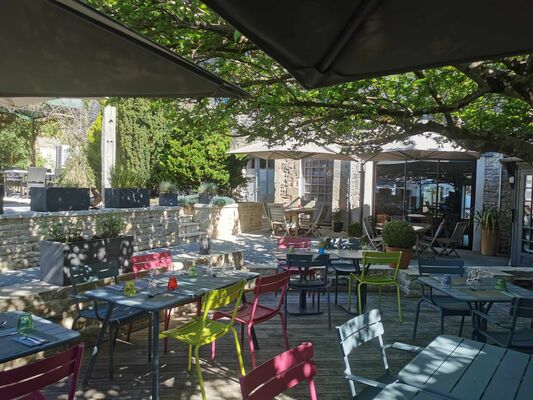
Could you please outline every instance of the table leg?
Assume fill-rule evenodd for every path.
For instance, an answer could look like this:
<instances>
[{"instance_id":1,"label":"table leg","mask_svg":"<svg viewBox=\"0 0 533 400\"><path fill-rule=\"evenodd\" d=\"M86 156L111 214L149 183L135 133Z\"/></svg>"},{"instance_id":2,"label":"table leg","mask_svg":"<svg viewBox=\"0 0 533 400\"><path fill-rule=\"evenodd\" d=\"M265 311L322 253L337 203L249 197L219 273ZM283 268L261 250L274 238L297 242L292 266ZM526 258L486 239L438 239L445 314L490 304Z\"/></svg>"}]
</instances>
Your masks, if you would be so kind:
<instances>
[{"instance_id":1,"label":"table leg","mask_svg":"<svg viewBox=\"0 0 533 400\"><path fill-rule=\"evenodd\" d=\"M152 400L156 400L159 399L158 389L159 371L159 356L158 352L159 336L159 311L154 311L156 312L152 312Z\"/></svg>"},{"instance_id":2,"label":"table leg","mask_svg":"<svg viewBox=\"0 0 533 400\"><path fill-rule=\"evenodd\" d=\"M94 347L89 364L85 377L83 381L83 385L86 386L91 377L97 357L99 353L103 338L107 329L109 325L110 318L114 307L114 303L108 303L107 313L106 314L103 322L98 336L97 341ZM110 336L110 341L114 340Z\"/></svg>"}]
</instances>

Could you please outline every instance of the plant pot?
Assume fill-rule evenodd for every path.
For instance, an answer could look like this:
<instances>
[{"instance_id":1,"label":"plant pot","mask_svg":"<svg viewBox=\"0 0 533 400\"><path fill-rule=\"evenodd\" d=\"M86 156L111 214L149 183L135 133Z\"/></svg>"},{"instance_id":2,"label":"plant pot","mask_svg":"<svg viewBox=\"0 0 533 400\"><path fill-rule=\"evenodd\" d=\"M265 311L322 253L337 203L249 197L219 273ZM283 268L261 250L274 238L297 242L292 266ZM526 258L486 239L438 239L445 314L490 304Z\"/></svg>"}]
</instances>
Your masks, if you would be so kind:
<instances>
[{"instance_id":1,"label":"plant pot","mask_svg":"<svg viewBox=\"0 0 533 400\"><path fill-rule=\"evenodd\" d=\"M149 189L133 188L129 189L125 188L105 188L105 208L135 208L148 207L150 204L150 193Z\"/></svg>"},{"instance_id":2,"label":"plant pot","mask_svg":"<svg viewBox=\"0 0 533 400\"><path fill-rule=\"evenodd\" d=\"M177 193L160 193L159 196L159 205L162 206L176 206L178 205L177 200Z\"/></svg>"},{"instance_id":3,"label":"plant pot","mask_svg":"<svg viewBox=\"0 0 533 400\"><path fill-rule=\"evenodd\" d=\"M386 248L386 252L402 252L402 255L400 260L400 264L399 268L402 269L407 269L412 258L412 249L406 249L391 247L386 245L385 248ZM395 266L391 264L390 266L391 268L395 268Z\"/></svg>"},{"instance_id":4,"label":"plant pot","mask_svg":"<svg viewBox=\"0 0 533 400\"><path fill-rule=\"evenodd\" d=\"M497 252L498 230L494 230L485 228L483 228L481 238L481 255L488 256L495 256Z\"/></svg>"},{"instance_id":5,"label":"plant pot","mask_svg":"<svg viewBox=\"0 0 533 400\"><path fill-rule=\"evenodd\" d=\"M341 232L343 228L343 222L333 222L333 231L336 232Z\"/></svg>"},{"instance_id":6,"label":"plant pot","mask_svg":"<svg viewBox=\"0 0 533 400\"><path fill-rule=\"evenodd\" d=\"M201 204L210 204L213 197L213 195L212 194L202 193L198 195L198 202Z\"/></svg>"},{"instance_id":7,"label":"plant pot","mask_svg":"<svg viewBox=\"0 0 533 400\"><path fill-rule=\"evenodd\" d=\"M381 213L383 214L380 214L376 215L376 223L382 223L380 224L387 222L389 217L387 214Z\"/></svg>"},{"instance_id":8,"label":"plant pot","mask_svg":"<svg viewBox=\"0 0 533 400\"><path fill-rule=\"evenodd\" d=\"M77 210L88 210L90 205L90 192L88 188L73 188L51 187L46 188L42 187L32 187L30 190L30 199L31 197L30 208L32 211L43 212L72 211Z\"/></svg>"},{"instance_id":9,"label":"plant pot","mask_svg":"<svg viewBox=\"0 0 533 400\"><path fill-rule=\"evenodd\" d=\"M100 262L107 262L116 260L118 266L124 273L131 272L131 265L130 260L133 253L133 236L125 236L115 238L95 239L66 243L43 240L40 244L40 279L45 282L60 286L66 286L70 284L70 274L69 267L73 265L91 265Z\"/></svg>"}]
</instances>

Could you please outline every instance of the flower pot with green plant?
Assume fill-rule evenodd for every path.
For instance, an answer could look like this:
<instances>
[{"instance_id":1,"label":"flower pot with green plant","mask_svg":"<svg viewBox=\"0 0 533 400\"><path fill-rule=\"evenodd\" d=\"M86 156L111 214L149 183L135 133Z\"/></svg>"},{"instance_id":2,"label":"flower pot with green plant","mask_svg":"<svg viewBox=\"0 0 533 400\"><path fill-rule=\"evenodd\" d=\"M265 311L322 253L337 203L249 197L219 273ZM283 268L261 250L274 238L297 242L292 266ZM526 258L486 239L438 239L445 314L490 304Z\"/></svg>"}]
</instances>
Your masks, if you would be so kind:
<instances>
[{"instance_id":1,"label":"flower pot with green plant","mask_svg":"<svg viewBox=\"0 0 533 400\"><path fill-rule=\"evenodd\" d=\"M105 188L105 208L131 208L148 207L150 204L150 191L146 188L148 180L148 176L144 173L121 165L116 165L111 172L111 184L112 188Z\"/></svg>"},{"instance_id":2,"label":"flower pot with green plant","mask_svg":"<svg viewBox=\"0 0 533 400\"><path fill-rule=\"evenodd\" d=\"M347 233L349 237L361 238L363 236L363 232L361 224L357 223L352 223L348 225L347 229Z\"/></svg>"},{"instance_id":3,"label":"flower pot with green plant","mask_svg":"<svg viewBox=\"0 0 533 400\"><path fill-rule=\"evenodd\" d=\"M488 209L484 209L476 212L474 219L476 225L481 227L482 231L481 236L481 248L480 250L482 255L491 256L495 256L497 252L497 245L499 232L501 228L502 218L501 212L495 208Z\"/></svg>"},{"instance_id":4,"label":"flower pot with green plant","mask_svg":"<svg viewBox=\"0 0 533 400\"><path fill-rule=\"evenodd\" d=\"M189 194L191 195L178 196L177 199L177 205L183 208L183 209L185 213L190 215L194 214L194 204L198 203L198 195L196 194Z\"/></svg>"},{"instance_id":5,"label":"flower pot with green plant","mask_svg":"<svg viewBox=\"0 0 533 400\"><path fill-rule=\"evenodd\" d=\"M204 204L210 204L213 197L217 194L218 190L218 186L216 183L210 182L203 182L198 188L199 203Z\"/></svg>"},{"instance_id":6,"label":"flower pot with green plant","mask_svg":"<svg viewBox=\"0 0 533 400\"><path fill-rule=\"evenodd\" d=\"M416 234L412 226L411 226L405 221L391 221L384 224L382 235L386 252L402 252L402 255L400 263L400 268L404 269L408 267L412 257L412 251L413 247L416 243Z\"/></svg>"},{"instance_id":7,"label":"flower pot with green plant","mask_svg":"<svg viewBox=\"0 0 533 400\"><path fill-rule=\"evenodd\" d=\"M162 181L159 185L159 206L178 206L177 197L177 186L175 183L168 181Z\"/></svg>"},{"instance_id":8,"label":"flower pot with green plant","mask_svg":"<svg viewBox=\"0 0 533 400\"><path fill-rule=\"evenodd\" d=\"M89 267L94 264L104 262L116 262L123 272L131 272L131 267L129 261L133 253L133 236L124 236L126 225L123 217L117 214L105 213L96 217L95 230L95 235L86 239L83 234L84 227L82 220L69 218L63 219L46 219L39 224L39 232L45 238L40 243L40 280L60 286L70 285L69 267L73 265L85 265Z\"/></svg>"},{"instance_id":9,"label":"flower pot with green plant","mask_svg":"<svg viewBox=\"0 0 533 400\"><path fill-rule=\"evenodd\" d=\"M333 227L333 231L336 232L341 232L343 228L343 219L344 211L339 208L335 208L332 213Z\"/></svg>"}]
</instances>

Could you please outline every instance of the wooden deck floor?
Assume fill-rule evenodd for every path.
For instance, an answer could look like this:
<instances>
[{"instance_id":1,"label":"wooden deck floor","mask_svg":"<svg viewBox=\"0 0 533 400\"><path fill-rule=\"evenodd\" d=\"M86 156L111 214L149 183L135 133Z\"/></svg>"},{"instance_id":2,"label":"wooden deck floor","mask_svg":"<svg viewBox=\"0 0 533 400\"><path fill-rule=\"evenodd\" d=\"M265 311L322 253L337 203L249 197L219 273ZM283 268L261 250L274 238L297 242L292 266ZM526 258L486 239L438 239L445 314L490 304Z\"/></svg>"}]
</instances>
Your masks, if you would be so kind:
<instances>
[{"instance_id":1,"label":"wooden deck floor","mask_svg":"<svg viewBox=\"0 0 533 400\"><path fill-rule=\"evenodd\" d=\"M77 399L150 399L151 367L147 360L147 330L133 333L131 343L118 342L115 351L115 379L111 383L107 378L107 342L103 348L88 387L82 389L80 382ZM343 366L334 326L343 323L351 317L338 306L334 306L332 294L332 315L333 329L329 331L327 325L327 313L317 316L289 317L288 326L290 346L294 346L305 341L313 342L315 349L315 359L318 365L317 388L320 399L350 399L348 385L342 377ZM418 299L403 298L404 322L399 323L394 296L386 292L383 296L382 315L385 327L385 340L389 343L396 341L424 346L439 334L439 321L437 311L427 308L421 314L417 339L411 339L415 309ZM210 347L206 346L201 353L203 373L208 399L241 399L238 381L238 366L232 337L228 336L217 343L217 358L214 366L210 364ZM181 400L190 399L201 399L195 368L190 374L186 371L187 349L184 344L172 342L167 355L160 355L160 398ZM275 319L257 327L256 331L261 348L256 353L258 362L262 362L284 350L279 320ZM377 377L383 373L380 357L374 345L366 345L354 354L352 364L353 372L366 377ZM391 350L388 354L391 371L396 371L412 359L412 354ZM279 399L308 399L307 386L295 388ZM51 399L65 399L65 384L58 384L48 389L45 393ZM446 320L446 334L458 334L459 318L451 317ZM251 370L251 364L248 347L245 341L243 352L246 369ZM369 293L368 309L377 307L377 295ZM82 370L83 378L92 348L86 350ZM506 310L505 306L496 305L492 310L504 317ZM297 304L297 294L289 293L289 304ZM470 336L470 322L467 318L464 335ZM339 303L346 303L346 293L339 296ZM174 319L173 324L180 324L180 319Z\"/></svg>"}]
</instances>

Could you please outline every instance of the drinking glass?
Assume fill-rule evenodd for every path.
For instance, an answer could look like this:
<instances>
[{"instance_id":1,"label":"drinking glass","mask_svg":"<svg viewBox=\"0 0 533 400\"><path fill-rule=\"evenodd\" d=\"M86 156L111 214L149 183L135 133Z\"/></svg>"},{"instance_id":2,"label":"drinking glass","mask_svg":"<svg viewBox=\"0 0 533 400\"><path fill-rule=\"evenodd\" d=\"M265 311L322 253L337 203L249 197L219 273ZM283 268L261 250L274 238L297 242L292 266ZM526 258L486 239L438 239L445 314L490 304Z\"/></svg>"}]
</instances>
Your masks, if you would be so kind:
<instances>
[{"instance_id":1,"label":"drinking glass","mask_svg":"<svg viewBox=\"0 0 533 400\"><path fill-rule=\"evenodd\" d=\"M17 326L17 332L21 334L27 333L33 330L33 323L32 314L30 313L22 313L19 317L18 323Z\"/></svg>"},{"instance_id":2,"label":"drinking glass","mask_svg":"<svg viewBox=\"0 0 533 400\"><path fill-rule=\"evenodd\" d=\"M169 291L173 291L177 289L178 288L178 284L177 279L175 275L171 275L169 278L168 282L167 287Z\"/></svg>"},{"instance_id":3,"label":"drinking glass","mask_svg":"<svg viewBox=\"0 0 533 400\"><path fill-rule=\"evenodd\" d=\"M124 290L124 294L127 296L134 296L136 293L135 282L132 280L125 282Z\"/></svg>"}]
</instances>

